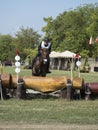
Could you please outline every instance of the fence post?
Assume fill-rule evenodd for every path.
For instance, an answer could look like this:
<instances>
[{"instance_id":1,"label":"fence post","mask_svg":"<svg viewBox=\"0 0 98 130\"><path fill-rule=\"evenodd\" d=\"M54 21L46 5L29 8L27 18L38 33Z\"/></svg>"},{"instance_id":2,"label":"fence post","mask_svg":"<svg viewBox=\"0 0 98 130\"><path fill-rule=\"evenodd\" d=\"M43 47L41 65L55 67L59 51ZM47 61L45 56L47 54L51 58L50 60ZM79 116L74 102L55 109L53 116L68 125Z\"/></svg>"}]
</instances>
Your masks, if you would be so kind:
<instances>
[{"instance_id":1,"label":"fence post","mask_svg":"<svg viewBox=\"0 0 98 130\"><path fill-rule=\"evenodd\" d=\"M89 86L85 86L85 100L90 100L91 91L90 90Z\"/></svg>"},{"instance_id":2,"label":"fence post","mask_svg":"<svg viewBox=\"0 0 98 130\"><path fill-rule=\"evenodd\" d=\"M67 100L69 100L70 102L72 95L72 83L71 79L67 79L67 85L66 83L67 91Z\"/></svg>"},{"instance_id":3,"label":"fence post","mask_svg":"<svg viewBox=\"0 0 98 130\"><path fill-rule=\"evenodd\" d=\"M18 80L16 93L16 98L20 99L25 98L26 90L24 87L24 83L22 78L19 78Z\"/></svg>"},{"instance_id":4,"label":"fence post","mask_svg":"<svg viewBox=\"0 0 98 130\"><path fill-rule=\"evenodd\" d=\"M3 100L3 96L2 85L1 74L0 77L0 90L1 100Z\"/></svg>"}]
</instances>

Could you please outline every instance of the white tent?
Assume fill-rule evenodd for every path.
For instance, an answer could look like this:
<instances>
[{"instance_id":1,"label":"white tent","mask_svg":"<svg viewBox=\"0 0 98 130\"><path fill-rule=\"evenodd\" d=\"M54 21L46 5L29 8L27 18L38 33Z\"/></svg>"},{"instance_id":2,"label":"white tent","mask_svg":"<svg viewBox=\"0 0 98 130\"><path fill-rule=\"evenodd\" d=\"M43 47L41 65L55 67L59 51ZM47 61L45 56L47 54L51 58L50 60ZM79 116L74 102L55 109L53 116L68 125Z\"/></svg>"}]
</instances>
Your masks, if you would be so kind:
<instances>
[{"instance_id":1,"label":"white tent","mask_svg":"<svg viewBox=\"0 0 98 130\"><path fill-rule=\"evenodd\" d=\"M56 68L58 69L63 68L67 68L65 67L69 65L67 65L71 58L72 59L73 59L78 55L76 54L70 51L66 50L66 51L59 53L61 52L57 52L53 51L50 53L51 63L51 68ZM78 56L80 56L76 58L78 58L82 58L81 57L79 54Z\"/></svg>"},{"instance_id":2,"label":"white tent","mask_svg":"<svg viewBox=\"0 0 98 130\"><path fill-rule=\"evenodd\" d=\"M63 52L62 53L53 51L52 53L51 51L50 58L73 58L77 55L76 54L70 51L67 50ZM81 57L80 55L79 58Z\"/></svg>"},{"instance_id":3,"label":"white tent","mask_svg":"<svg viewBox=\"0 0 98 130\"><path fill-rule=\"evenodd\" d=\"M53 51L50 53L50 58L56 58L60 57L60 54L62 53Z\"/></svg>"},{"instance_id":4,"label":"white tent","mask_svg":"<svg viewBox=\"0 0 98 130\"><path fill-rule=\"evenodd\" d=\"M74 53L70 51L67 50L63 52L60 54L61 59L62 58L74 58L77 54ZM79 59L81 57L79 54Z\"/></svg>"},{"instance_id":5,"label":"white tent","mask_svg":"<svg viewBox=\"0 0 98 130\"><path fill-rule=\"evenodd\" d=\"M67 50L67 51L62 52L60 55L61 58L71 58L75 57L76 54Z\"/></svg>"}]
</instances>

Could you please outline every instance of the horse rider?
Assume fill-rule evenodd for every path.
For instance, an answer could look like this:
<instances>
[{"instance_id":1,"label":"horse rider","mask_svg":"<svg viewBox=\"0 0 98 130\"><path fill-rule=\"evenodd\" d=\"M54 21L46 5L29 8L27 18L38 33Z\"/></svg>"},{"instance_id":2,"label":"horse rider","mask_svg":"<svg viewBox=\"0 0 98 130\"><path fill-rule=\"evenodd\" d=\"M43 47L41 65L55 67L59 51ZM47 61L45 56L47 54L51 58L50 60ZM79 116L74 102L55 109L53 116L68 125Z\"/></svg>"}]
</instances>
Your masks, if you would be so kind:
<instances>
[{"instance_id":1,"label":"horse rider","mask_svg":"<svg viewBox=\"0 0 98 130\"><path fill-rule=\"evenodd\" d=\"M51 44L48 38L46 38L46 39L42 41L40 45L38 47L38 52L36 56L35 57L32 62L32 66L33 66L36 59L38 57L41 55L41 49L45 49L43 48L48 49L48 53L49 51L47 58L48 62L47 60L47 66L46 73L52 73L49 71L50 59L49 55L51 52Z\"/></svg>"}]
</instances>

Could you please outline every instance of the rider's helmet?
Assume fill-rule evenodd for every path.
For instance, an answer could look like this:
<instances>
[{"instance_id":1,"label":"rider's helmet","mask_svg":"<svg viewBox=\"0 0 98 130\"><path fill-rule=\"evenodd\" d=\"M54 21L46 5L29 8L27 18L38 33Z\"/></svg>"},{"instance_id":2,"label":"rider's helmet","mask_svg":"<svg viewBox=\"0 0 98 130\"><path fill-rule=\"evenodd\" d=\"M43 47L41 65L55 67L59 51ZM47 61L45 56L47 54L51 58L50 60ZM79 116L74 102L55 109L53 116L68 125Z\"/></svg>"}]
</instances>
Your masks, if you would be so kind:
<instances>
[{"instance_id":1,"label":"rider's helmet","mask_svg":"<svg viewBox=\"0 0 98 130\"><path fill-rule=\"evenodd\" d=\"M49 42L49 39L47 38L46 37L44 41L47 43Z\"/></svg>"}]
</instances>

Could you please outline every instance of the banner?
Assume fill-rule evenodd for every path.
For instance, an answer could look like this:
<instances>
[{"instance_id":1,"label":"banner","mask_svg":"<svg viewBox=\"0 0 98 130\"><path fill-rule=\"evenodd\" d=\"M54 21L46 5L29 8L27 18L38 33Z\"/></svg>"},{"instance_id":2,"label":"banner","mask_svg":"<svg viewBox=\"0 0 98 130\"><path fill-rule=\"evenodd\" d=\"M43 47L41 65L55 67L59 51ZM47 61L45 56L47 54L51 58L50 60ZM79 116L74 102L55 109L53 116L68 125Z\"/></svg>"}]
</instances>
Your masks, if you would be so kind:
<instances>
[{"instance_id":1,"label":"banner","mask_svg":"<svg viewBox=\"0 0 98 130\"><path fill-rule=\"evenodd\" d=\"M89 41L89 45L92 45L93 43L92 36L91 36Z\"/></svg>"}]
</instances>

